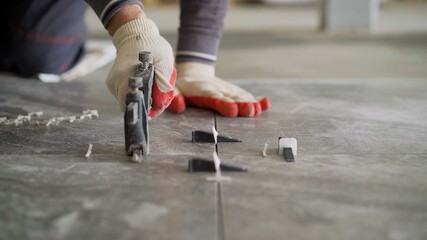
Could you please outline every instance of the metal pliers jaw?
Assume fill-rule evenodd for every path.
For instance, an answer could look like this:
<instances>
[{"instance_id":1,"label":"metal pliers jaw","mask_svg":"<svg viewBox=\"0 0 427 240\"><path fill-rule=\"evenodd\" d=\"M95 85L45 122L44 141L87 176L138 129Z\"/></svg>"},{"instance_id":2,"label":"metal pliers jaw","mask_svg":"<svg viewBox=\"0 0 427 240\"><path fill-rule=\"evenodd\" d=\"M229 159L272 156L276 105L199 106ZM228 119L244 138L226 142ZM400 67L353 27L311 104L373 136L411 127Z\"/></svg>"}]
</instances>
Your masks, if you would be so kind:
<instances>
[{"instance_id":1,"label":"metal pliers jaw","mask_svg":"<svg viewBox=\"0 0 427 240\"><path fill-rule=\"evenodd\" d=\"M140 52L139 57L140 62L136 67L135 72L135 76L128 78L128 85L130 90L126 97L126 108L124 116L125 140L125 146L127 155L132 157L132 162L141 162L143 156L147 156L149 153L149 134L148 125L149 113L151 109L151 94L154 74L153 67L153 60L150 52Z\"/></svg>"}]
</instances>

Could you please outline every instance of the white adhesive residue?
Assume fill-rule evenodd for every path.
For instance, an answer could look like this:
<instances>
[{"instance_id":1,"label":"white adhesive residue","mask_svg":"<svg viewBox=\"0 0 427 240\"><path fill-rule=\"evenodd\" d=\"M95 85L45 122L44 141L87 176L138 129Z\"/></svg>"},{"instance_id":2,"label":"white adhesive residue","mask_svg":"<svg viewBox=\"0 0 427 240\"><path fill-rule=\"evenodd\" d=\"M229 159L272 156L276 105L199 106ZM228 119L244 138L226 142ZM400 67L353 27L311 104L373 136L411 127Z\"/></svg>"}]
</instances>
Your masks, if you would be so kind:
<instances>
[{"instance_id":1,"label":"white adhesive residue","mask_svg":"<svg viewBox=\"0 0 427 240\"><path fill-rule=\"evenodd\" d=\"M223 177L221 173L221 169L220 167L221 161L216 151L216 147L213 152L213 156L215 168L216 173L214 177L207 177L207 180L210 181L230 181L231 179L231 177ZM213 125L212 130L215 142L215 146L217 143L217 139L218 133Z\"/></svg>"},{"instance_id":2,"label":"white adhesive residue","mask_svg":"<svg viewBox=\"0 0 427 240\"><path fill-rule=\"evenodd\" d=\"M83 113L83 115L89 118L95 117L97 118L99 117L98 110L84 110Z\"/></svg>"},{"instance_id":3,"label":"white adhesive residue","mask_svg":"<svg viewBox=\"0 0 427 240\"><path fill-rule=\"evenodd\" d=\"M215 150L213 153L214 165L215 163L216 176L217 178L221 178L221 167L220 169L221 160L220 160L218 155L217 154Z\"/></svg>"},{"instance_id":4,"label":"white adhesive residue","mask_svg":"<svg viewBox=\"0 0 427 240\"><path fill-rule=\"evenodd\" d=\"M91 154L93 145L91 144L90 143L87 151L87 152L85 156L87 159Z\"/></svg>"},{"instance_id":5,"label":"white adhesive residue","mask_svg":"<svg viewBox=\"0 0 427 240\"><path fill-rule=\"evenodd\" d=\"M5 117L0 117L0 126L8 126L12 125L19 126L27 125L36 126L43 125L47 127L53 125L57 126L64 122L73 123L78 119L79 123L80 122L85 119L92 119L92 117L98 118L99 116L98 110L86 110L82 112L82 115L76 116L66 116L54 117L43 119L32 119L32 116L36 118L42 116L44 112L38 111L40 112L31 112L26 115L18 115L17 118L12 119L8 119Z\"/></svg>"},{"instance_id":6,"label":"white adhesive residue","mask_svg":"<svg viewBox=\"0 0 427 240\"><path fill-rule=\"evenodd\" d=\"M267 156L268 143L265 143L262 153L262 156L265 157Z\"/></svg>"},{"instance_id":7,"label":"white adhesive residue","mask_svg":"<svg viewBox=\"0 0 427 240\"><path fill-rule=\"evenodd\" d=\"M37 112L31 112L26 115L31 116L35 116L39 117L43 115L43 112L41 111Z\"/></svg>"},{"instance_id":8,"label":"white adhesive residue","mask_svg":"<svg viewBox=\"0 0 427 240\"><path fill-rule=\"evenodd\" d=\"M215 144L217 144L217 139L218 133L215 128L215 126L212 126L212 130L214 138Z\"/></svg>"}]
</instances>

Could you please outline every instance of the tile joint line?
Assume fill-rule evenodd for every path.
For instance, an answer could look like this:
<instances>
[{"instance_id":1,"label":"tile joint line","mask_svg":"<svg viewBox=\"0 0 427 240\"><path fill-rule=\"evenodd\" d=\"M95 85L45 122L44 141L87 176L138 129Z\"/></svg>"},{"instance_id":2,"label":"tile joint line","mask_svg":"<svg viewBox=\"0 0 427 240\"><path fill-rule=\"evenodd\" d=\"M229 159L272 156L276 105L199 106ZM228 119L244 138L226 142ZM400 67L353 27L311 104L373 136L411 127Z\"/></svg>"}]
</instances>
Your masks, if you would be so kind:
<instances>
[{"instance_id":1,"label":"tile joint line","mask_svg":"<svg viewBox=\"0 0 427 240\"><path fill-rule=\"evenodd\" d=\"M216 191L217 199L217 218L218 240L225 240L225 229L223 215L222 199L221 186L221 182L217 182L217 193ZM214 111L213 110L214 124L215 129L218 133L217 122L217 113ZM215 143L215 150L218 155L219 155L218 150L218 143Z\"/></svg>"}]
</instances>

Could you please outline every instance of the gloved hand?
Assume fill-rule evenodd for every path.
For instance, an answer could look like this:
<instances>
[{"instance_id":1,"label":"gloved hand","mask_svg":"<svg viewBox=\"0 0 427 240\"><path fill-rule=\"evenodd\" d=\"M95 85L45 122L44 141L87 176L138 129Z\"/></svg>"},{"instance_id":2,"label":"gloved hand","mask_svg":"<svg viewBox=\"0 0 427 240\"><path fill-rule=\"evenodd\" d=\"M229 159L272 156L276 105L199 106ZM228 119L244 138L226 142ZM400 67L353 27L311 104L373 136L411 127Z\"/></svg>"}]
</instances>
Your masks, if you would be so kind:
<instances>
[{"instance_id":1,"label":"gloved hand","mask_svg":"<svg viewBox=\"0 0 427 240\"><path fill-rule=\"evenodd\" d=\"M169 105L173 98L174 92L173 92L176 76L176 71L174 67L174 56L172 48L168 42L160 35L157 27L153 21L147 18L139 18L123 24L113 35L113 42L117 51L117 56L113 65L107 77L106 83L111 93L115 96L119 103L121 111L124 112L126 108L125 103L127 94L129 90L128 83L128 78L134 75L136 66L139 62L138 57L138 53L142 51L147 51L151 52L153 56L154 74L154 80L152 92L152 107L149 115L152 119L162 113Z\"/></svg>"},{"instance_id":2,"label":"gloved hand","mask_svg":"<svg viewBox=\"0 0 427 240\"><path fill-rule=\"evenodd\" d=\"M176 65L178 76L174 99L168 109L177 113L185 111L185 103L202 108L206 108L213 109L222 115L228 117L252 117L261 114L262 111L268 109L270 106L269 98L263 97L256 99L253 95L242 89L215 76L214 66L206 64L194 62L183 62Z\"/></svg>"}]
</instances>

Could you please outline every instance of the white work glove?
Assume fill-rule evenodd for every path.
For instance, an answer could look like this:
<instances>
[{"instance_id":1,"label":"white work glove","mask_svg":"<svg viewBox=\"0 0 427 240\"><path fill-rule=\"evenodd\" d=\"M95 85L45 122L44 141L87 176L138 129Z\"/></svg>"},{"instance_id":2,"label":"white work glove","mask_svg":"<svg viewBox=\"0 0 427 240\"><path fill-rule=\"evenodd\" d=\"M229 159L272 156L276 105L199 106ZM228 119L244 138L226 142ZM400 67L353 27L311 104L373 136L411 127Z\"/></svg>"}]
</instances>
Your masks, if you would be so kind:
<instances>
[{"instance_id":1,"label":"white work glove","mask_svg":"<svg viewBox=\"0 0 427 240\"><path fill-rule=\"evenodd\" d=\"M154 22L147 18L140 18L123 24L115 33L113 37L113 42L117 51L117 56L113 65L107 77L106 82L111 93L115 96L119 103L121 111L124 112L126 108L126 96L129 90L128 83L128 78L134 76L136 66L139 62L138 56L140 51L147 51L152 52L154 69L154 80L152 92L152 107L149 115L152 119L157 116L165 110L169 105L173 98L173 87L175 83L176 73L174 66L174 56L172 48L168 42L159 34L159 30Z\"/></svg>"},{"instance_id":2,"label":"white work glove","mask_svg":"<svg viewBox=\"0 0 427 240\"><path fill-rule=\"evenodd\" d=\"M212 109L227 117L252 117L261 114L262 111L267 109L271 106L268 98L264 97L255 98L253 95L241 88L216 77L214 66L212 65L195 62L176 63L176 66L178 75L174 99L168 109L177 113L185 111L185 103L198 107Z\"/></svg>"}]
</instances>

